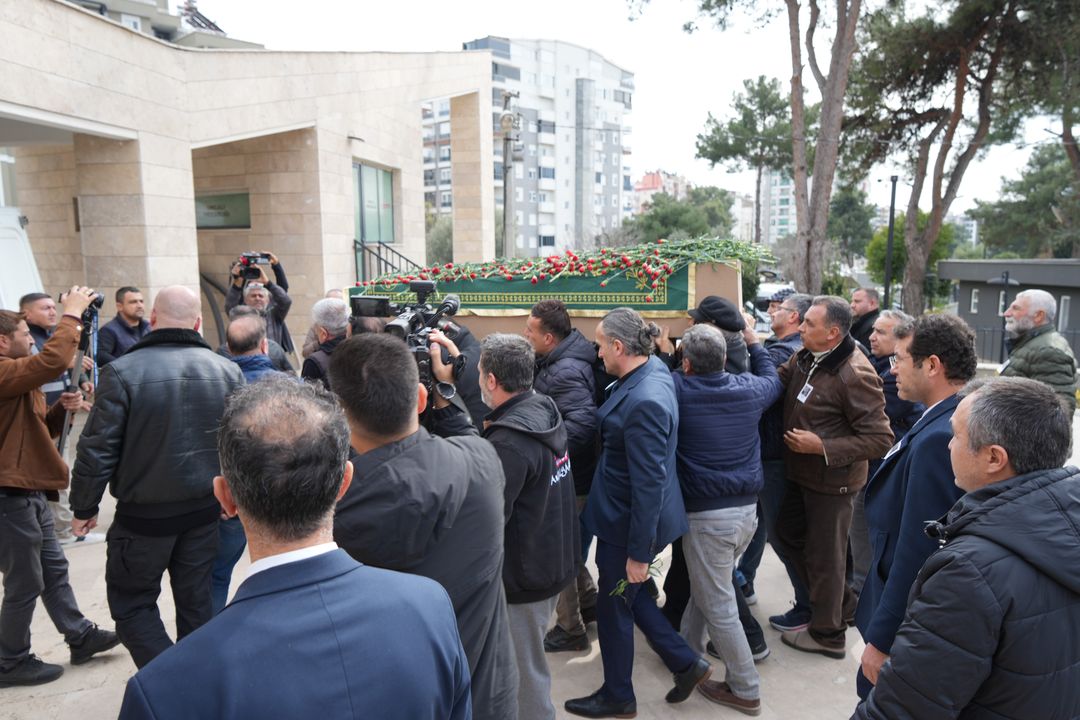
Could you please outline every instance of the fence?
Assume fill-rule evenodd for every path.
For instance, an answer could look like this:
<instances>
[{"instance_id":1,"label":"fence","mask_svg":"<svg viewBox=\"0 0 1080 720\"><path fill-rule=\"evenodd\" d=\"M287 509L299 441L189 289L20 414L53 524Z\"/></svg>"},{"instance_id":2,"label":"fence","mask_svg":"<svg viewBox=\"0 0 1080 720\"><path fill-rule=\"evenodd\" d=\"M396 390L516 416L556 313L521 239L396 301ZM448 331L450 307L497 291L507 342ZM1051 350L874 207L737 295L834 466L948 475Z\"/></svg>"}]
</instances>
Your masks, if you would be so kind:
<instances>
[{"instance_id":1,"label":"fence","mask_svg":"<svg viewBox=\"0 0 1080 720\"><path fill-rule=\"evenodd\" d=\"M1003 328L1000 324L996 326L980 326L974 328L976 335L976 348L978 359L985 362L1003 362L1006 356L1003 352L1002 344ZM1071 346L1075 355L1080 358L1080 330L1066 330L1061 333Z\"/></svg>"}]
</instances>

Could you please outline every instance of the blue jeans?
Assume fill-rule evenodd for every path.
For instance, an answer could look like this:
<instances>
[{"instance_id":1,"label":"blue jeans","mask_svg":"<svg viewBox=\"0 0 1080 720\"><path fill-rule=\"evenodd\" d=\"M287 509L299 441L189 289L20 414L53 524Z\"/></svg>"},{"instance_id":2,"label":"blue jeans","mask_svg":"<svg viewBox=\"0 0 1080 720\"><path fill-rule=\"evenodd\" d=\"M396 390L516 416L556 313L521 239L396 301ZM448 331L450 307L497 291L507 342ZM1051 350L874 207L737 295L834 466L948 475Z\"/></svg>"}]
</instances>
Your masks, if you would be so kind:
<instances>
[{"instance_id":1,"label":"blue jeans","mask_svg":"<svg viewBox=\"0 0 1080 720\"><path fill-rule=\"evenodd\" d=\"M218 613L226 606L233 569L243 553L246 546L246 536L238 516L224 520L220 520L218 526L218 553L214 564L212 578L212 602L214 615Z\"/></svg>"},{"instance_id":2,"label":"blue jeans","mask_svg":"<svg viewBox=\"0 0 1080 720\"><path fill-rule=\"evenodd\" d=\"M736 570L746 582L753 583L764 552L765 542L768 540L784 566L794 591L796 609L810 611L809 591L796 573L792 564L784 555L775 542L775 526L781 504L788 485L783 460L764 460L762 464L764 473L764 484L759 496L758 512L759 518L757 529Z\"/></svg>"}]
</instances>

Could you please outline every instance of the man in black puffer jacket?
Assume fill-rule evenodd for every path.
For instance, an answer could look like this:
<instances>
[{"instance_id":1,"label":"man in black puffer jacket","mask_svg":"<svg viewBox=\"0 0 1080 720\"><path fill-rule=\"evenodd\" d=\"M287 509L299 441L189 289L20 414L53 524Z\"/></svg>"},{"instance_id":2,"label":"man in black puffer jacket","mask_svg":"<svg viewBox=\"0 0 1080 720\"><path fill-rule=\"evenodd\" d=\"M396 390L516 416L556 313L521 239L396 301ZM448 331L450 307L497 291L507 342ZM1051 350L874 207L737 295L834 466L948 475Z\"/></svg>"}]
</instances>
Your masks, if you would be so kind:
<instances>
[{"instance_id":1,"label":"man in black puffer jacket","mask_svg":"<svg viewBox=\"0 0 1080 720\"><path fill-rule=\"evenodd\" d=\"M579 513L583 509L590 490L597 459L596 390L594 367L598 359L595 345L572 327L569 315L562 300L542 300L534 306L527 321L524 336L532 346L536 356L534 389L554 400L565 425ZM546 651L586 651L590 645L586 633L586 623L595 618L596 586L585 564L589 540L582 529L582 556L576 581L564 590L558 601L556 623L545 640Z\"/></svg>"},{"instance_id":2,"label":"man in black puffer jacket","mask_svg":"<svg viewBox=\"0 0 1080 720\"><path fill-rule=\"evenodd\" d=\"M890 654L867 701L855 709L855 718L987 718L1035 718L1051 720L1080 717L1080 504L1080 469L1062 466L1070 453L1071 417L1050 387L1036 381L1018 378L999 378L983 383L970 383L952 418L951 462L957 485L967 492L941 521L928 523L926 532L943 546L927 559L914 585L904 624L899 629Z\"/></svg>"},{"instance_id":3,"label":"man in black puffer jacket","mask_svg":"<svg viewBox=\"0 0 1080 720\"><path fill-rule=\"evenodd\" d=\"M506 477L505 498L505 553L502 576L508 605L509 623L520 680L517 697L520 719L552 720L556 715L551 700L551 681L543 644L545 631L555 607L557 596L575 577L581 552L571 464L563 421L553 400L532 390L534 354L528 342L519 335L490 334L481 342L480 386L485 402L493 410L486 416L484 436L496 449Z\"/></svg>"},{"instance_id":4,"label":"man in black puffer jacket","mask_svg":"<svg viewBox=\"0 0 1080 720\"><path fill-rule=\"evenodd\" d=\"M103 367L93 408L78 444L70 490L74 534L83 535L96 526L99 504L107 483L117 500L115 519L107 534L106 584L109 607L119 636L140 669L173 644L164 627L156 604L164 572L168 569L177 613L177 634L180 639L212 618L211 575L217 551L220 506L213 493L213 478L220 473L216 434L227 395L245 382L238 365L216 354L198 334L202 311L198 295L182 285L162 288L155 300L150 320L152 331L123 355Z\"/></svg>"}]
</instances>

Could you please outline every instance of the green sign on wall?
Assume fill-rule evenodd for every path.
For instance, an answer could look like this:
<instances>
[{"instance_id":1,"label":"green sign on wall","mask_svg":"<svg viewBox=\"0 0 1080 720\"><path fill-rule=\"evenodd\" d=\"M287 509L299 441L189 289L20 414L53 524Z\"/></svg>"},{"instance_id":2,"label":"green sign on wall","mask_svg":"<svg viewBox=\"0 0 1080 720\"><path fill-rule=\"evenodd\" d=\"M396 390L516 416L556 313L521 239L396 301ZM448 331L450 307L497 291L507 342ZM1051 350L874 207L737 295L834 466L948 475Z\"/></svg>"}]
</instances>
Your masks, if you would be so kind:
<instances>
[{"instance_id":1,"label":"green sign on wall","mask_svg":"<svg viewBox=\"0 0 1080 720\"><path fill-rule=\"evenodd\" d=\"M195 198L196 218L196 229L250 229L251 225L250 202L250 197L247 192L212 195L200 195Z\"/></svg>"}]
</instances>

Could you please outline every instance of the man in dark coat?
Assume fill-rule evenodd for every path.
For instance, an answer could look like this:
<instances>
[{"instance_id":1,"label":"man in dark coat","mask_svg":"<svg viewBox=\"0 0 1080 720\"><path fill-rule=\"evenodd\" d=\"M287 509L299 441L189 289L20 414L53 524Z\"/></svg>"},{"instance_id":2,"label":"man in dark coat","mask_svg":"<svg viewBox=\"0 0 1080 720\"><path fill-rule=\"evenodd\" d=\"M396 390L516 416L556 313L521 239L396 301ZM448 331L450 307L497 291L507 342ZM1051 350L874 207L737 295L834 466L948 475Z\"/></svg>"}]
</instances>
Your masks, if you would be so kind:
<instances>
[{"instance_id":1,"label":"man in dark coat","mask_svg":"<svg viewBox=\"0 0 1080 720\"><path fill-rule=\"evenodd\" d=\"M690 529L682 540L692 593L681 619L681 633L695 651L704 652L706 634L728 670L724 683L708 681L699 686L700 692L713 702L747 712L761 711L759 682L751 647L739 621L737 590L732 579L736 561L753 537L757 520L757 496L762 484L759 436L744 430L757 424L765 410L781 396L783 389L771 360L750 326L742 334L751 354L752 373L731 374L724 371L726 345L723 334L712 325L702 324L689 328L682 338L682 367L672 375L678 400L680 420L677 450L677 469Z\"/></svg>"},{"instance_id":2,"label":"man in dark coat","mask_svg":"<svg viewBox=\"0 0 1080 720\"><path fill-rule=\"evenodd\" d=\"M597 628L605 679L601 688L591 695L566 701L565 710L586 717L633 716L637 707L632 681L634 624L638 626L674 677L675 685L666 696L667 702L682 702L711 673L710 665L687 645L660 611L650 593L641 591L651 564L662 548L689 528L675 470L675 452L678 433L678 407L670 372L658 358L650 357L659 329L630 308L615 308L597 324L596 340L607 371L619 379L598 414L603 445L585 513L585 525L597 537L596 560L599 576Z\"/></svg>"},{"instance_id":3,"label":"man in dark coat","mask_svg":"<svg viewBox=\"0 0 1080 720\"><path fill-rule=\"evenodd\" d=\"M901 436L865 487L867 520L873 560L856 610L856 624L866 644L856 685L861 699L866 697L890 651L897 630L904 617L909 591L918 571L936 546L923 532L924 522L943 516L963 493L955 485L948 447L952 434L950 420L959 401L956 393L974 376L977 362L972 330L955 315L936 314L920 317L910 330L890 348L896 359L892 372L902 401L930 407L912 429ZM887 310L877 322L885 322Z\"/></svg>"},{"instance_id":4,"label":"man in dark coat","mask_svg":"<svg viewBox=\"0 0 1080 720\"><path fill-rule=\"evenodd\" d=\"M315 303L312 310L313 327L319 344L318 349L304 360L301 371L301 378L310 381L318 381L327 389L331 389L328 372L331 356L340 343L345 340L349 326L349 306L344 300L336 298L325 298Z\"/></svg>"},{"instance_id":5,"label":"man in dark coat","mask_svg":"<svg viewBox=\"0 0 1080 720\"><path fill-rule=\"evenodd\" d=\"M522 336L496 333L487 336L481 343L480 386L485 403L492 409L485 419L483 436L496 448L506 477L503 581L507 597L509 620L520 681L517 696L519 719L553 720L556 712L551 702L551 679L544 648L544 637L560 591L573 581L580 559L580 544L572 472L565 426L553 399L532 391L535 357L531 346Z\"/></svg>"},{"instance_id":6,"label":"man in dark coat","mask_svg":"<svg viewBox=\"0 0 1080 720\"><path fill-rule=\"evenodd\" d=\"M534 306L526 323L525 337L533 347L536 357L535 390L552 398L562 416L566 428L578 513L583 510L591 485L596 464L597 446L594 366L597 360L596 347L571 325L569 314L561 300L550 299L541 301ZM560 595L556 608L556 623L545 639L545 649L550 652L587 650L590 645L586 632L586 622L595 620L596 586L585 562L591 540L582 528L582 555L576 581L566 587Z\"/></svg>"},{"instance_id":7,"label":"man in dark coat","mask_svg":"<svg viewBox=\"0 0 1080 720\"><path fill-rule=\"evenodd\" d=\"M862 351L870 352L870 338L874 324L880 314L880 296L877 290L871 287L864 287L853 290L850 306L853 319L850 334L862 347Z\"/></svg>"},{"instance_id":8,"label":"man in dark coat","mask_svg":"<svg viewBox=\"0 0 1080 720\"><path fill-rule=\"evenodd\" d=\"M782 642L798 650L840 659L846 655L845 633L848 620L854 617L856 599L844 579L848 533L855 494L866 482L867 460L884 455L893 440L885 413L880 379L850 336L851 313L849 304L839 297L821 296L815 298L800 327L804 348L778 370L786 389L784 400L784 460L789 483L777 519L777 542L792 559L800 576L810 589L811 615L806 629L782 633Z\"/></svg>"},{"instance_id":9,"label":"man in dark coat","mask_svg":"<svg viewBox=\"0 0 1080 720\"><path fill-rule=\"evenodd\" d=\"M145 300L140 290L132 286L126 286L118 289L115 294L116 314L114 318L100 328L98 335L96 361L99 366L104 366L124 353L151 331L149 323L145 318Z\"/></svg>"},{"instance_id":10,"label":"man in dark coat","mask_svg":"<svg viewBox=\"0 0 1080 720\"><path fill-rule=\"evenodd\" d=\"M1024 378L1000 378L968 386L952 417L951 463L958 487L966 493L940 521L927 524L927 534L941 545L918 573L907 612L873 690L855 712L855 718L969 718L973 720L1008 718L1063 720L1080 716L1080 541L1080 469L1062 466L1070 455L1071 415L1048 385Z\"/></svg>"},{"instance_id":11,"label":"man in dark coat","mask_svg":"<svg viewBox=\"0 0 1080 720\"><path fill-rule=\"evenodd\" d=\"M100 500L107 485L117 500L115 519L107 533L108 553L105 576L109 605L120 638L140 668L173 644L163 625L157 603L164 573L168 570L176 608L178 639L187 635L212 618L211 575L217 549L220 506L213 493L212 479L220 469L214 437L228 394L245 383L239 367L212 351L198 332L202 320L200 298L186 286L171 286L158 291L151 315L152 333L102 370L94 405L78 444L70 495L74 533L81 536L96 526Z\"/></svg>"},{"instance_id":12,"label":"man in dark coat","mask_svg":"<svg viewBox=\"0 0 1080 720\"><path fill-rule=\"evenodd\" d=\"M428 407L428 389L419 382L417 363L402 340L387 334L362 334L344 341L331 357L330 378L350 424L357 480L340 500L334 523L334 540L355 559L369 565L426 576L442 584L452 600L472 679L473 717L488 720L516 720L518 678L509 628L503 577L505 480L498 454L489 442L480 438L464 412L451 402L456 392L452 368L442 362L441 347L456 355L460 352L442 333L432 332L431 354L436 396L431 410L433 433L420 426L418 414Z\"/></svg>"},{"instance_id":13,"label":"man in dark coat","mask_svg":"<svg viewBox=\"0 0 1080 720\"><path fill-rule=\"evenodd\" d=\"M334 504L354 478L349 460L349 429L336 399L320 388L279 378L250 385L231 397L218 437L223 475L214 478L215 492L225 513L237 517L252 532L251 567L233 602L221 614L130 679L120 714L122 720L178 720L190 718L326 719L465 720L470 717L469 674L447 593L430 579L360 565L331 542Z\"/></svg>"}]
</instances>

